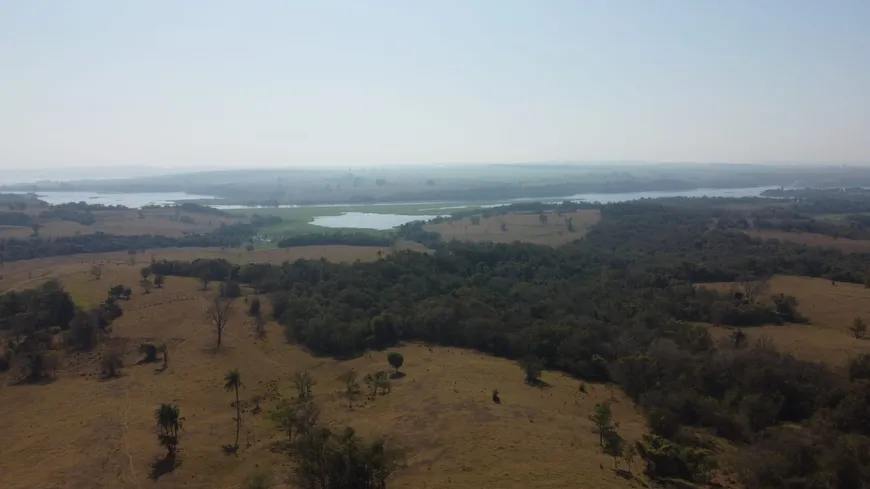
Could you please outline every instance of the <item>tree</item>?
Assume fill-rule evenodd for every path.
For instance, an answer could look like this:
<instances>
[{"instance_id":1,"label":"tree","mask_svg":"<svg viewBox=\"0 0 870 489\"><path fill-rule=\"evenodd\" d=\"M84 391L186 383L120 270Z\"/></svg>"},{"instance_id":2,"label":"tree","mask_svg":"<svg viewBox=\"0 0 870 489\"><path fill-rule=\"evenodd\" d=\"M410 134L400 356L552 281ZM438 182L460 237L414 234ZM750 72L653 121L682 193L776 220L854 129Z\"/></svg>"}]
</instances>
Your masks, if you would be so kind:
<instances>
[{"instance_id":1,"label":"tree","mask_svg":"<svg viewBox=\"0 0 870 489\"><path fill-rule=\"evenodd\" d=\"M599 436L599 442L602 447L604 446L606 432L613 430L612 421L612 413L609 401L606 401L595 405L594 410L587 418L592 421L595 427L595 431Z\"/></svg>"},{"instance_id":2,"label":"tree","mask_svg":"<svg viewBox=\"0 0 870 489\"><path fill-rule=\"evenodd\" d=\"M390 352L387 357L389 363L392 367L396 369L396 373L398 376L400 369L404 362L404 358L402 354L397 352Z\"/></svg>"},{"instance_id":3,"label":"tree","mask_svg":"<svg viewBox=\"0 0 870 489\"><path fill-rule=\"evenodd\" d=\"M124 286L122 285L116 285L112 287L111 287L108 292L108 296L114 298L119 298L123 295L124 291Z\"/></svg>"},{"instance_id":4,"label":"tree","mask_svg":"<svg viewBox=\"0 0 870 489\"><path fill-rule=\"evenodd\" d=\"M281 399L277 405L269 412L268 417L278 428L288 436L288 442L292 442L293 438L294 430L297 424L297 409L294 403L287 399Z\"/></svg>"},{"instance_id":5,"label":"tree","mask_svg":"<svg viewBox=\"0 0 870 489\"><path fill-rule=\"evenodd\" d=\"M107 378L112 378L116 377L120 374L123 367L123 353L120 349L114 348L108 348L103 352L101 360L101 366L103 375Z\"/></svg>"},{"instance_id":6,"label":"tree","mask_svg":"<svg viewBox=\"0 0 870 489\"><path fill-rule=\"evenodd\" d=\"M250 316L255 317L259 317L261 313L261 302L259 298L255 296L252 299L249 306L249 312Z\"/></svg>"},{"instance_id":7,"label":"tree","mask_svg":"<svg viewBox=\"0 0 870 489\"><path fill-rule=\"evenodd\" d=\"M507 232L507 225L505 222L501 222L500 224L500 228L502 232Z\"/></svg>"},{"instance_id":8,"label":"tree","mask_svg":"<svg viewBox=\"0 0 870 489\"><path fill-rule=\"evenodd\" d=\"M150 294L153 285L151 281L146 279L145 279L141 281L140 280L140 285L144 291L145 294Z\"/></svg>"},{"instance_id":9,"label":"tree","mask_svg":"<svg viewBox=\"0 0 870 489\"><path fill-rule=\"evenodd\" d=\"M136 261L136 253L137 253L135 249L131 249L127 251L128 255L128 262L130 266L135 265Z\"/></svg>"},{"instance_id":10,"label":"tree","mask_svg":"<svg viewBox=\"0 0 870 489\"><path fill-rule=\"evenodd\" d=\"M156 288L162 288L165 282L165 276L162 274L155 274L153 282Z\"/></svg>"},{"instance_id":11,"label":"tree","mask_svg":"<svg viewBox=\"0 0 870 489\"><path fill-rule=\"evenodd\" d=\"M481 221L481 220L480 216L472 216L470 219L471 224L474 225L479 225Z\"/></svg>"},{"instance_id":12,"label":"tree","mask_svg":"<svg viewBox=\"0 0 870 489\"><path fill-rule=\"evenodd\" d=\"M542 213L541 212L538 216L539 220L542 224L546 224L548 221L548 217L546 214Z\"/></svg>"},{"instance_id":13,"label":"tree","mask_svg":"<svg viewBox=\"0 0 870 489\"><path fill-rule=\"evenodd\" d=\"M390 386L387 373L384 371L378 371L373 374L367 374L364 379L370 390L370 396L373 400L380 389L384 394L389 390Z\"/></svg>"},{"instance_id":14,"label":"tree","mask_svg":"<svg viewBox=\"0 0 870 489\"><path fill-rule=\"evenodd\" d=\"M174 458L177 452L177 448L179 441L179 434L182 429L180 410L176 405L168 404L161 404L155 412L155 418L158 429L158 440L161 445L167 449L167 458Z\"/></svg>"},{"instance_id":15,"label":"tree","mask_svg":"<svg viewBox=\"0 0 870 489\"><path fill-rule=\"evenodd\" d=\"M211 280L211 279L207 273L202 273L198 278L200 282L201 286L201 290L205 291L208 290L208 286Z\"/></svg>"},{"instance_id":16,"label":"tree","mask_svg":"<svg viewBox=\"0 0 870 489\"><path fill-rule=\"evenodd\" d=\"M140 274L143 280L146 280L151 274L151 268L149 267L144 267L140 269Z\"/></svg>"},{"instance_id":17,"label":"tree","mask_svg":"<svg viewBox=\"0 0 870 489\"><path fill-rule=\"evenodd\" d=\"M769 290L769 282L767 279L753 276L744 276L737 279L742 289L743 297L751 303L755 302L758 298Z\"/></svg>"},{"instance_id":18,"label":"tree","mask_svg":"<svg viewBox=\"0 0 870 489\"><path fill-rule=\"evenodd\" d=\"M235 406L237 411L236 420L236 436L235 447L238 448L239 444L239 439L241 424L241 406L239 400L239 388L243 386L238 369L234 369L226 374L224 378L224 388L228 391L234 391L236 399Z\"/></svg>"},{"instance_id":19,"label":"tree","mask_svg":"<svg viewBox=\"0 0 870 489\"><path fill-rule=\"evenodd\" d=\"M624 443L622 457L625 461L630 473L632 472L633 463L637 455L637 451L635 445L628 443Z\"/></svg>"},{"instance_id":20,"label":"tree","mask_svg":"<svg viewBox=\"0 0 870 489\"><path fill-rule=\"evenodd\" d=\"M222 342L222 334L231 316L232 309L231 308L234 298L226 297L216 294L211 299L206 308L206 317L216 329L217 339L217 346L220 347Z\"/></svg>"},{"instance_id":21,"label":"tree","mask_svg":"<svg viewBox=\"0 0 870 489\"><path fill-rule=\"evenodd\" d=\"M519 364L525 374L525 381L530 384L538 384L543 367L543 362L538 358L530 355L520 359Z\"/></svg>"},{"instance_id":22,"label":"tree","mask_svg":"<svg viewBox=\"0 0 870 489\"><path fill-rule=\"evenodd\" d=\"M860 339L866 336L867 328L866 324L860 317L856 317L853 321L852 326L849 328L853 335L856 339Z\"/></svg>"},{"instance_id":23,"label":"tree","mask_svg":"<svg viewBox=\"0 0 870 489\"><path fill-rule=\"evenodd\" d=\"M614 458L614 468L618 468L618 461L621 456L622 458L625 448L625 441L613 428L606 430L603 437L604 441L604 452Z\"/></svg>"},{"instance_id":24,"label":"tree","mask_svg":"<svg viewBox=\"0 0 870 489\"><path fill-rule=\"evenodd\" d=\"M310 398L312 394L312 387L316 385L316 381L312 375L307 370L295 373L292 379L292 383L297 392L297 398L301 400Z\"/></svg>"},{"instance_id":25,"label":"tree","mask_svg":"<svg viewBox=\"0 0 870 489\"><path fill-rule=\"evenodd\" d=\"M132 290L129 286L125 286L123 290L122 298L129 300L132 295Z\"/></svg>"},{"instance_id":26,"label":"tree","mask_svg":"<svg viewBox=\"0 0 870 489\"><path fill-rule=\"evenodd\" d=\"M358 381L358 373L354 370L350 370L338 377L345 385L344 395L348 400L349 404L349 408L353 408L353 402L360 396L360 387Z\"/></svg>"},{"instance_id":27,"label":"tree","mask_svg":"<svg viewBox=\"0 0 870 489\"><path fill-rule=\"evenodd\" d=\"M94 264L90 269L90 273L95 280L99 280L102 276L103 270L102 266L98 264Z\"/></svg>"}]
</instances>

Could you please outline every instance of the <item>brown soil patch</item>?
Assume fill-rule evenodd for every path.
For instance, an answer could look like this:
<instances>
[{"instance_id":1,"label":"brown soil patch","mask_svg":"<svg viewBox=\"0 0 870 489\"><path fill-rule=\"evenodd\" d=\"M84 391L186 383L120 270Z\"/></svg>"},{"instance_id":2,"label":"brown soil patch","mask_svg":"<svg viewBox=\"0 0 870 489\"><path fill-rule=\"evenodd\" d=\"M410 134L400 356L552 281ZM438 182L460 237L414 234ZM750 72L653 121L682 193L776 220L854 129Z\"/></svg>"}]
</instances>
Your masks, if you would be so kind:
<instances>
[{"instance_id":1,"label":"brown soil patch","mask_svg":"<svg viewBox=\"0 0 870 489\"><path fill-rule=\"evenodd\" d=\"M480 219L479 225L472 224L470 217L460 220L426 225L427 230L437 232L446 240L454 239L481 242L509 243L519 241L551 246L559 246L582 238L600 219L600 212L596 210L582 210L564 213L560 216L551 212L546 213L549 222L541 223L538 213L513 213ZM573 217L574 232L569 232L565 221L566 217ZM506 230L502 230L503 223Z\"/></svg>"},{"instance_id":2,"label":"brown soil patch","mask_svg":"<svg viewBox=\"0 0 870 489\"><path fill-rule=\"evenodd\" d=\"M0 419L3 425L0 464L4 489L47 488L91 489L98 488L237 488L256 467L271 469L280 481L290 471L287 456L272 451L273 444L283 439L263 414L251 413L253 395L266 395L261 407L268 412L276 403L275 395L292 396L291 374L309 368L318 382L313 391L325 424L337 428L349 425L365 436L383 435L408 449L407 465L388 486L392 488L557 488L622 489L639 486L642 480L626 481L611 470L613 460L602 453L587 417L595 404L611 397L606 386L587 385L588 395L578 394L578 382L558 373L546 372L542 378L552 386L543 390L523 384L523 373L515 363L464 350L411 345L396 349L405 355L404 378L393 381L393 392L349 409L340 394L339 374L352 367L362 374L389 367L384 352L346 362L314 357L285 342L279 326L269 322L266 340L254 339L242 300L225 333L225 346L215 352L213 331L203 318L201 293L195 280L169 277L165 288L146 295L134 287L134 297L123 305L126 313L113 324L113 337L127 339L126 369L119 379L100 381L95 355L68 356L56 381L47 385L11 386L0 382ZM151 462L164 454L156 441L153 414L159 402L177 403L185 419L180 446L181 465L155 482L148 479ZM110 264L99 282L91 279L85 271L61 278L80 302L104 294L110 283L138 283L138 267ZM235 367L242 373L244 409L240 453L224 456L220 446L234 441L233 395L222 388L223 373ZM622 435L633 441L645 432L643 419L617 390L613 413ZM138 357L134 349L144 340L163 340L171 345L169 369L160 372L154 364L133 365ZM492 388L500 389L502 405L491 402Z\"/></svg>"},{"instance_id":3,"label":"brown soil patch","mask_svg":"<svg viewBox=\"0 0 870 489\"><path fill-rule=\"evenodd\" d=\"M855 240L843 238L835 238L830 236L812 233L805 233L769 230L750 230L745 232L751 236L764 239L774 239L812 246L832 248L838 249L844 252L849 253L870 252L870 240Z\"/></svg>"},{"instance_id":4,"label":"brown soil patch","mask_svg":"<svg viewBox=\"0 0 870 489\"><path fill-rule=\"evenodd\" d=\"M775 325L742 328L751 341L766 337L782 350L804 359L829 363L836 366L842 366L848 363L849 359L857 355L870 353L870 339L856 340L848 330L854 318L859 316L870 322L870 290L861 285L838 282L833 286L830 280L790 276L777 276L770 281L770 292L795 296L798 301L798 310L810 320L811 324ZM710 327L713 337L723 338L730 334L731 328ZM737 286L729 283L703 284L710 288L728 289Z\"/></svg>"}]
</instances>

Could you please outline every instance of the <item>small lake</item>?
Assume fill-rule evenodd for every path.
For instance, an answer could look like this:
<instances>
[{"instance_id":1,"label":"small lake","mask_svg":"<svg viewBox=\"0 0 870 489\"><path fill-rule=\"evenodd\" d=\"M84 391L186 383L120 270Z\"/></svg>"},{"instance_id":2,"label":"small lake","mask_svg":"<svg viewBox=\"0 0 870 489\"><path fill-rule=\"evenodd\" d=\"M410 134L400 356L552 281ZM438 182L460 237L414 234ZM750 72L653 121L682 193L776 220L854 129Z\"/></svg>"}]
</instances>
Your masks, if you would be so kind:
<instances>
[{"instance_id":1,"label":"small lake","mask_svg":"<svg viewBox=\"0 0 870 489\"><path fill-rule=\"evenodd\" d=\"M330 228L353 228L383 230L388 230L406 223L419 220L429 220L438 217L437 215L408 215L353 212L348 212L335 216L325 216L315 217L310 223L314 225Z\"/></svg>"},{"instance_id":2,"label":"small lake","mask_svg":"<svg viewBox=\"0 0 870 489\"><path fill-rule=\"evenodd\" d=\"M82 191L39 191L34 193L42 200L52 205L57 205L72 202L85 202L89 204L116 205L121 205L132 208L139 208L149 205L162 205L171 204L178 201L197 199L213 199L217 197L191 194L183 192L128 193L101 193ZM0 191L0 193L8 193L25 194L30 192L6 192Z\"/></svg>"}]
</instances>

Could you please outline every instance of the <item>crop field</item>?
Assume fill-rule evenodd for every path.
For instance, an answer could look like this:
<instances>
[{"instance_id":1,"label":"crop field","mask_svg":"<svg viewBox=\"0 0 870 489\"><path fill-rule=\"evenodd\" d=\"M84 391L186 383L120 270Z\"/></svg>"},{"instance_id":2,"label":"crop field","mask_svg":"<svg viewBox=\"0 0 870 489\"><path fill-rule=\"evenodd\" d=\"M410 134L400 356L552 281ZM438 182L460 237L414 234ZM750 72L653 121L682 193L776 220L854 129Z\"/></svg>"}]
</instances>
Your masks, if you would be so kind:
<instances>
[{"instance_id":1,"label":"crop field","mask_svg":"<svg viewBox=\"0 0 870 489\"><path fill-rule=\"evenodd\" d=\"M390 393L356 401L351 409L341 394L340 374L352 368L361 374L389 368L384 351L348 361L314 357L285 341L279 324L267 323L265 339L254 336L242 299L238 299L221 348L215 349L215 333L204 317L202 294L195 280L168 276L165 287L144 295L135 286L133 299L123 302L124 315L113 323L112 344L125 349L125 365L121 377L105 381L99 376L98 353L66 355L54 382L38 385L12 385L0 378L0 418L3 424L3 442L0 446L0 471L3 489L183 488L188 489L241 488L249 474L270 468L278 489L296 487L286 480L292 464L278 446L285 437L266 417L280 397L294 397L290 378L296 371L309 370L317 381L312 393L322 412L320 423L337 430L350 425L366 438L381 436L406 450L405 465L387 485L392 489L499 487L506 489L551 488L625 489L647 485L636 463L633 478L613 470L613 460L602 453L588 416L597 402L611 399L621 435L632 441L645 433L644 419L618 390L592 384L581 394L577 381L558 373L544 372L543 379L550 386L542 389L524 384L522 370L513 362L459 349L410 344L397 349L405 356L404 377L393 379ZM154 409L162 402L178 404L183 418L178 466L168 473L156 472L151 465L166 452L156 443ZM138 284L138 267L109 262L101 279L96 280L83 269L60 278L79 302L104 295L111 283ZM242 426L239 452L227 456L221 448L235 438L233 394L223 389L223 374L236 367L241 372ZM165 370L154 364L137 365L139 344L154 340L168 343L171 361ZM492 403L491 389L499 389L502 404ZM260 412L255 412L255 396L262 397Z\"/></svg>"},{"instance_id":2,"label":"crop field","mask_svg":"<svg viewBox=\"0 0 870 489\"><path fill-rule=\"evenodd\" d=\"M848 329L856 316L870 322L870 290L861 285L838 282L834 286L830 280L814 278L787 276L777 276L770 281L770 293L781 293L797 297L799 313L809 318L811 324L775 325L742 328L752 342L762 338L768 338L780 349L803 359L825 362L835 366L845 365L853 356L870 353L870 339L855 339ZM717 338L725 338L730 334L731 328L711 327L710 332ZM726 290L736 286L728 283L704 284L705 287Z\"/></svg>"},{"instance_id":3,"label":"crop field","mask_svg":"<svg viewBox=\"0 0 870 489\"><path fill-rule=\"evenodd\" d=\"M600 213L596 210L582 210L571 212L565 212L560 216L551 212L545 213L546 222L542 222L537 213L512 213L480 219L479 224L474 224L471 218L426 225L427 230L437 232L446 240L456 239L480 242L487 241L506 243L520 241L552 246L562 245L579 239L600 220ZM574 232L569 231L566 222L566 218L572 218Z\"/></svg>"},{"instance_id":4,"label":"crop field","mask_svg":"<svg viewBox=\"0 0 870 489\"><path fill-rule=\"evenodd\" d=\"M812 233L770 230L750 230L745 232L754 237L765 239L775 239L813 246L839 249L840 250L847 253L857 253L870 251L870 240L857 240L842 238Z\"/></svg>"},{"instance_id":5,"label":"crop field","mask_svg":"<svg viewBox=\"0 0 870 489\"><path fill-rule=\"evenodd\" d=\"M142 211L142 219L136 210L120 211L95 211L91 213L97 221L90 225L84 225L74 221L54 220L43 222L38 235L45 237L55 237L72 236L99 232L118 235L137 235L148 234L178 237L188 233L203 233L211 231L223 224L229 224L240 222L238 218L196 213L181 212L177 216L174 211L161 209L148 209ZM0 226L0 238L12 238L25 239L32 235L33 231L30 227L16 226ZM187 222L181 222L183 217Z\"/></svg>"}]
</instances>

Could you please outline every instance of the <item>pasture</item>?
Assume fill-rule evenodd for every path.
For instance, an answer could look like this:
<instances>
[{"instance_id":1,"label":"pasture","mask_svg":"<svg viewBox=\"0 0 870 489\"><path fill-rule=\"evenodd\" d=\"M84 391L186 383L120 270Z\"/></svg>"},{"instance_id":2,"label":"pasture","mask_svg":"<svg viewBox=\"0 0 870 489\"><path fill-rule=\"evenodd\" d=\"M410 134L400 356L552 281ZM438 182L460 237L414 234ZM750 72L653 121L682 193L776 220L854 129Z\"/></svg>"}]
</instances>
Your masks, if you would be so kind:
<instances>
[{"instance_id":1,"label":"pasture","mask_svg":"<svg viewBox=\"0 0 870 489\"><path fill-rule=\"evenodd\" d=\"M280 397L293 397L292 374L308 369L317 381L312 393L322 412L321 423L337 430L350 425L366 438L381 436L406 450L406 465L387 485L392 489L500 487L506 489L551 488L625 489L647 484L641 475L626 479L612 469L613 460L602 452L588 416L596 402L612 400L615 420L623 437L635 441L645 432L644 419L617 389L588 384L585 394L578 391L578 382L559 373L544 372L545 389L526 385L517 363L464 350L412 344L395 349L404 355L403 378L393 380L390 393L356 401L351 409L341 394L342 383L336 377L351 368L362 374L389 368L385 351L347 361L315 357L285 342L280 325L267 322L265 338L256 337L242 299L237 299L222 347L215 349L215 334L203 313L203 293L194 279L167 277L166 286L145 295L134 286L134 298L123 302L124 314L113 323L111 344L125 351L122 376L105 381L99 374L99 352L65 355L55 381L40 385L12 385L0 381L0 419L4 420L0 462L4 489L54 488L83 489L106 488L243 488L245 478L257 470L271 470L278 488L289 488L290 459L277 448L285 436L266 418ZM85 264L66 266L60 278L79 302L103 296L111 283L138 284L140 267L110 262L99 281L89 275ZM177 404L184 419L180 443L180 464L170 473L153 473L152 464L164 454L155 437L154 409L162 402ZM242 375L242 428L239 452L228 456L220 447L233 442L235 432L233 394L223 389L223 374L237 367ZM170 362L165 370L154 364L139 364L138 346L148 340L169 344ZM167 258L179 257L197 251L164 252ZM491 401L491 389L500 390L501 404ZM260 397L261 412L255 411L255 397ZM35 285L33 281L9 286Z\"/></svg>"},{"instance_id":2,"label":"pasture","mask_svg":"<svg viewBox=\"0 0 870 489\"><path fill-rule=\"evenodd\" d=\"M861 285L838 282L835 286L827 279L789 276L776 276L770 282L770 293L791 295L797 298L799 311L810 320L809 324L772 325L742 328L751 342L764 338L771 340L778 348L803 359L822 362L839 367L847 364L850 359L858 355L870 353L870 339L856 339L848 329L856 316L870 323L870 290ZM711 334L716 338L727 338L733 328L719 327L710 327ZM730 283L702 284L706 287L722 290L736 289L736 285Z\"/></svg>"},{"instance_id":3,"label":"pasture","mask_svg":"<svg viewBox=\"0 0 870 489\"><path fill-rule=\"evenodd\" d=\"M551 246L557 246L581 239L586 232L600 220L599 210L580 210L571 212L565 212L560 215L552 212L544 213L545 221L536 213L515 213L479 218L479 223L475 223L476 219L471 217L458 220L426 225L425 230L439 233L445 241L453 239L480 242L489 241L499 243L508 243L519 241ZM573 231L569 230L566 220L571 218Z\"/></svg>"}]
</instances>

